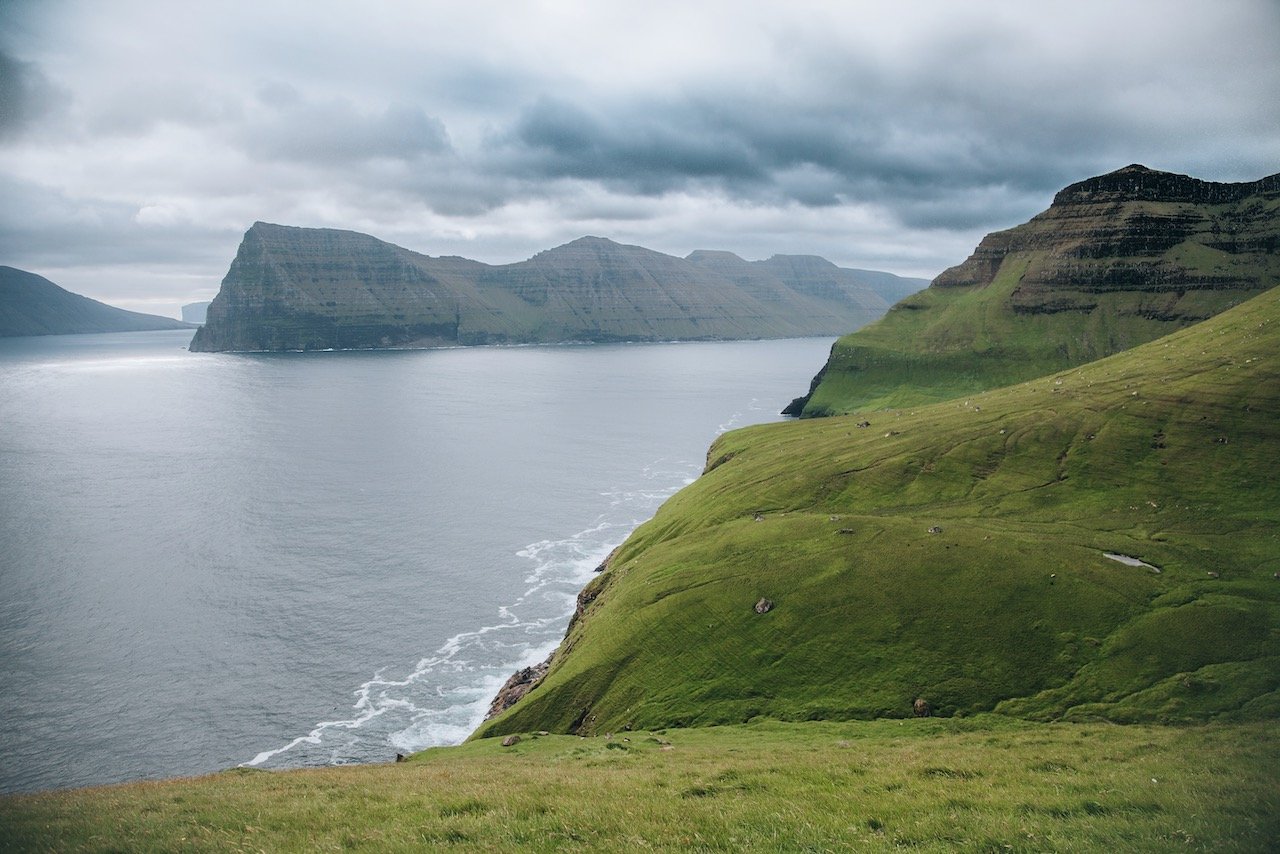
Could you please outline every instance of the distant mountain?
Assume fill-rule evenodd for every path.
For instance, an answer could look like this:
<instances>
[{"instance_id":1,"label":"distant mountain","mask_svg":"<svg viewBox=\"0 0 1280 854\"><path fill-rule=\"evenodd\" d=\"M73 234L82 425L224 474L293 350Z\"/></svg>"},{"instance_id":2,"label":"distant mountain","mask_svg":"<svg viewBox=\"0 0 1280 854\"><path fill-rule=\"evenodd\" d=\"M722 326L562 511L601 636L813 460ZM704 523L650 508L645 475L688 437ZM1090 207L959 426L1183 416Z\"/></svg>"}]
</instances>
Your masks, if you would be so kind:
<instances>
[{"instance_id":1,"label":"distant mountain","mask_svg":"<svg viewBox=\"0 0 1280 854\"><path fill-rule=\"evenodd\" d=\"M206 321L207 310L211 301L203 301L183 305L181 309L182 319L185 323L202 324Z\"/></svg>"},{"instance_id":2,"label":"distant mountain","mask_svg":"<svg viewBox=\"0 0 1280 854\"><path fill-rule=\"evenodd\" d=\"M597 237L585 237L514 264L494 266L458 257L428 257L356 232L257 223L248 230L191 349L225 351L395 348L460 344L738 339L841 334L878 318L890 305L876 288L911 287L911 281L879 273L865 276L811 256L780 256L751 263L728 253L696 252L684 259Z\"/></svg>"},{"instance_id":3,"label":"distant mountain","mask_svg":"<svg viewBox=\"0 0 1280 854\"><path fill-rule=\"evenodd\" d=\"M848 289L870 289L889 305L927 286L930 282L925 279L898 276L891 273L839 267L824 258L810 255L776 255L766 261L748 262L733 253L725 251L698 250L685 257L687 261L724 276L745 289L759 288L757 296L767 299L771 289L784 282L791 288L812 296L832 297Z\"/></svg>"},{"instance_id":4,"label":"distant mountain","mask_svg":"<svg viewBox=\"0 0 1280 854\"><path fill-rule=\"evenodd\" d=\"M786 412L810 416L908 406L951 398L1045 374L1121 351L1214 315L1280 283L1280 174L1247 183L1216 183L1132 165L1060 190L1048 209L1021 226L987 235L967 261L940 274L927 289L902 301L882 321L839 340L807 396L794 401Z\"/></svg>"},{"instance_id":5,"label":"distant mountain","mask_svg":"<svg viewBox=\"0 0 1280 854\"><path fill-rule=\"evenodd\" d=\"M8 266L0 266L0 335L5 337L179 329L190 328L188 324L169 318L120 309L68 291L41 276Z\"/></svg>"}]
</instances>

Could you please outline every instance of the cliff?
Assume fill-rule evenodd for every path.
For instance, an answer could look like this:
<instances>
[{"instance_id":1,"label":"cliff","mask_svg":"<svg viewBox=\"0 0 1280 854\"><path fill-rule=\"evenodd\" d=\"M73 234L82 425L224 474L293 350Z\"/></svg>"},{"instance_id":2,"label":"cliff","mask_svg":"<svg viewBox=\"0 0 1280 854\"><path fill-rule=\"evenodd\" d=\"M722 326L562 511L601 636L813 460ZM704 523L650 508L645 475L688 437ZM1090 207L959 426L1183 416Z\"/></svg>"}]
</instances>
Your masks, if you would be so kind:
<instances>
[{"instance_id":1,"label":"cliff","mask_svg":"<svg viewBox=\"0 0 1280 854\"><path fill-rule=\"evenodd\" d=\"M1214 315L1280 282L1280 174L1247 183L1214 183L1134 165L1068 186L1057 194L1049 208L1021 226L987 235L967 260L935 277L929 288L902 301L880 322L840 339L807 396L794 401L787 413L809 416L913 405L967 394L1093 360L1154 339Z\"/></svg>"},{"instance_id":2,"label":"cliff","mask_svg":"<svg viewBox=\"0 0 1280 854\"><path fill-rule=\"evenodd\" d=\"M585 237L511 265L491 265L456 257L429 257L355 232L255 224L246 234L192 347L193 351L351 349L463 344L720 339L834 335L862 325L885 313L889 303L875 289L911 288L913 281L876 273L869 284L859 274L818 258L781 256L762 262L748 262L727 253L696 252L684 259L595 237Z\"/></svg>"},{"instance_id":3,"label":"cliff","mask_svg":"<svg viewBox=\"0 0 1280 854\"><path fill-rule=\"evenodd\" d=\"M0 336L26 336L141 331L190 328L188 324L170 318L123 310L68 291L39 275L7 266L0 266Z\"/></svg>"}]
</instances>

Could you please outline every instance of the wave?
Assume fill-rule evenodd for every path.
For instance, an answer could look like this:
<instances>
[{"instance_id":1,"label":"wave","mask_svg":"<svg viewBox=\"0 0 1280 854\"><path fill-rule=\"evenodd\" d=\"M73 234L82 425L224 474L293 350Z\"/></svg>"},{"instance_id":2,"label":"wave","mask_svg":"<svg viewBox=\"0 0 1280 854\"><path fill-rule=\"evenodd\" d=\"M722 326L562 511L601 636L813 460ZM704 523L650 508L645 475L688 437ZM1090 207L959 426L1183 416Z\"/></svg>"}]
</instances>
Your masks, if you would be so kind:
<instances>
[{"instance_id":1,"label":"wave","mask_svg":"<svg viewBox=\"0 0 1280 854\"><path fill-rule=\"evenodd\" d=\"M702 466L693 462L661 459L641 468L636 488L600 491L604 511L591 526L565 537L545 539L526 545L515 553L533 565L523 578L526 589L512 602L498 607L494 623L452 636L431 654L423 657L400 678L388 677L395 665L384 666L352 692L354 699L348 717L318 722L308 732L274 748L261 751L240 767L295 767L389 760L391 752L407 753L461 742L481 724L494 696L513 671L541 662L559 645L581 589L604 559L665 500L696 477Z\"/></svg>"}]
</instances>

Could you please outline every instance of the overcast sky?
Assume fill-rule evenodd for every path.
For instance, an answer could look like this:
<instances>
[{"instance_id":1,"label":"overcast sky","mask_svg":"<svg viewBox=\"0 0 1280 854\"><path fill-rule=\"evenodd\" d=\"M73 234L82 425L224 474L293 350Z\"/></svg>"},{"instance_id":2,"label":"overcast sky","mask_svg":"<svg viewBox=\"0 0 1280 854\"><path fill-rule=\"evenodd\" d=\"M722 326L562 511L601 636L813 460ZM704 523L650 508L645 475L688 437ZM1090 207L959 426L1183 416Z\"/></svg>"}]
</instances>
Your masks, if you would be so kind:
<instances>
[{"instance_id":1,"label":"overcast sky","mask_svg":"<svg viewBox=\"0 0 1280 854\"><path fill-rule=\"evenodd\" d=\"M128 308L174 315L182 303L213 297L245 229L255 221L356 229L430 255L456 254L502 264L589 233L682 256L697 248L729 249L751 260L783 253L818 253L840 264L929 277L964 258L984 233L1026 221L1065 184L1134 163L1219 181L1251 180L1280 171L1280 7L1278 0L1074 0L1070 3L681 0L546 2L263 0L194 4L138 0L0 0L0 262L39 273L72 290Z\"/></svg>"}]
</instances>

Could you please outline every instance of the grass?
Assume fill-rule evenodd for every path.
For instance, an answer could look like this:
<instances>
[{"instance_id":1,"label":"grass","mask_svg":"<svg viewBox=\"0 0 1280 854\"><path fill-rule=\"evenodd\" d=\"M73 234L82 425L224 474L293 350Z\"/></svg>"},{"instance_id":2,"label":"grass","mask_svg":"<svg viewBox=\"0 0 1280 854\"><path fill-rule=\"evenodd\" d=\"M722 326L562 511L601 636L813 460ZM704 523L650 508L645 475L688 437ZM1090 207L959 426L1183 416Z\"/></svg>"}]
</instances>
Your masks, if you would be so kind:
<instances>
[{"instance_id":1,"label":"grass","mask_svg":"<svg viewBox=\"0 0 1280 854\"><path fill-rule=\"evenodd\" d=\"M936 379L937 395L963 390L969 397L888 412L756 427L724 435L711 449L707 472L636 531L581 596L582 608L542 685L460 747L426 751L401 764L280 773L234 771L199 779L0 798L0 850L571 850L1270 851L1280 847L1280 483L1280 288L1192 327L1109 358L1004 388L979 390L1019 350L992 332L1000 306L969 288L919 296L949 302L972 324L930 330L928 315L899 308L915 335L977 342L972 370ZM1080 335L1126 332L1096 317ZM1212 253L1181 247L1197 263L1224 263ZM1138 557L1151 566L1122 565L1106 553ZM935 717L913 718L916 700L927 702ZM485 736L522 733L514 748ZM775 602L766 614L752 608L761 597ZM917 368L936 376L946 360ZM1015 287L1015 269L998 286Z\"/></svg>"},{"instance_id":2,"label":"grass","mask_svg":"<svg viewBox=\"0 0 1280 854\"><path fill-rule=\"evenodd\" d=\"M614 734L613 739L526 735L516 747L503 748L493 739L423 752L407 763L291 772L232 771L199 779L129 785L0 799L0 850L113 851L461 850L944 851L1264 851L1280 839L1279 736L1273 726L1256 724L1179 727L1020 723L990 716L972 719L780 724Z\"/></svg>"},{"instance_id":3,"label":"grass","mask_svg":"<svg viewBox=\"0 0 1280 854\"><path fill-rule=\"evenodd\" d=\"M1280 712L1280 486L1275 476L1280 433L1280 291L1272 291L1200 325L1085 367L952 402L876 415L867 428L855 416L766 425L726 434L711 450L709 471L638 529L583 595L589 600L543 682L514 708L482 727L480 734L541 730L590 733L671 726L735 724L757 719L832 720L911 716L914 699L923 698L941 715L967 715L994 710L1035 720L1194 721L1212 718L1265 719ZM1110 561L1107 551L1140 557L1161 572ZM751 607L762 596L776 602L763 616Z\"/></svg>"}]
</instances>

